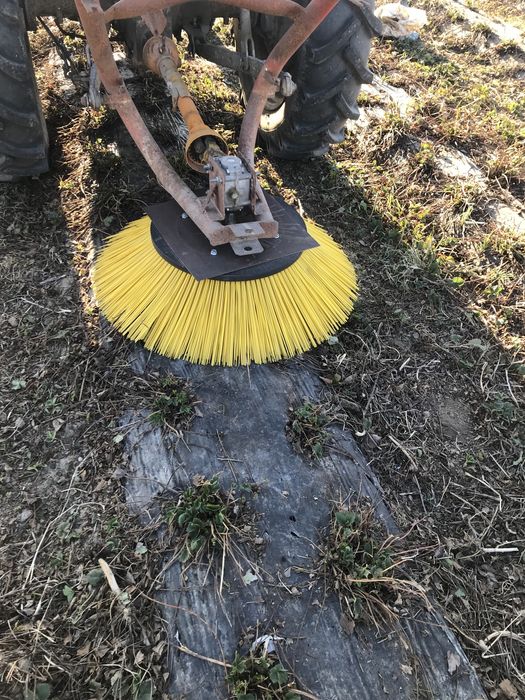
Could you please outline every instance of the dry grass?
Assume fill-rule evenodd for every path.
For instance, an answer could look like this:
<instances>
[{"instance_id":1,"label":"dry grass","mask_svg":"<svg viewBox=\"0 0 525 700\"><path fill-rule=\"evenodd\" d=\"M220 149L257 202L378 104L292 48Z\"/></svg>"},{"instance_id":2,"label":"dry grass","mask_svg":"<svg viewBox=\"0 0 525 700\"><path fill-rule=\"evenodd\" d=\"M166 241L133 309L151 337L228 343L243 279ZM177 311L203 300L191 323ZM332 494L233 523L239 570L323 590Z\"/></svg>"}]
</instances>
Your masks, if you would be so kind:
<instances>
[{"instance_id":1,"label":"dry grass","mask_svg":"<svg viewBox=\"0 0 525 700\"><path fill-rule=\"evenodd\" d=\"M525 32L525 5L522 0L515 1L511 0L467 0L465 3L467 7L483 13L492 18L500 21L507 22Z\"/></svg>"},{"instance_id":2,"label":"dry grass","mask_svg":"<svg viewBox=\"0 0 525 700\"><path fill-rule=\"evenodd\" d=\"M34 51L40 64L39 78L54 146L55 171L38 180L0 188L1 314L4 330L0 344L3 360L0 370L2 490L5 498L0 522L0 696L6 698L145 698L161 694L166 643L160 615L153 601L158 584L154 576L162 550L153 530L128 515L121 480L125 473L119 419L128 405L142 406L152 412L162 387L160 381L145 382L133 376L128 367L126 345L109 328L100 326L89 283L89 267L93 252L90 211L98 200L98 185L93 184L90 152L84 148L92 118L62 98L45 62L50 48L39 33ZM106 578L98 561L104 560L113 577Z\"/></svg>"}]
</instances>

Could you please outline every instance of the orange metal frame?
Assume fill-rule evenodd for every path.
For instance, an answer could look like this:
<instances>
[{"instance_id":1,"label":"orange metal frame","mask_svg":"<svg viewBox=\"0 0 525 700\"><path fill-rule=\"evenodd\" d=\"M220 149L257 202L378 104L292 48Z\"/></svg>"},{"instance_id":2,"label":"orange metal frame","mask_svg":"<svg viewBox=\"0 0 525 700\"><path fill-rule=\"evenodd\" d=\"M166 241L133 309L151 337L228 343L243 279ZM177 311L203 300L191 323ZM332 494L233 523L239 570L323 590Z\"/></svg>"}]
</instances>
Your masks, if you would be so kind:
<instances>
[{"instance_id":1,"label":"orange metal frame","mask_svg":"<svg viewBox=\"0 0 525 700\"><path fill-rule=\"evenodd\" d=\"M212 245L218 245L237 240L230 226L211 220L201 202L173 169L145 124L130 95L115 62L106 26L113 20L142 17L153 35L161 35L167 25L163 9L182 4L190 0L120 0L104 11L99 0L74 0L102 83L107 93L107 103L117 110L130 134L163 188L173 197L209 240ZM260 13L291 18L292 24L270 53L255 82L246 107L239 140L238 154L253 173L255 142L260 121L268 97L274 94L279 83L279 75L288 61L340 0L313 0L304 8L292 0L221 0L221 4L237 7ZM262 190L257 182L256 191L260 206L261 220L267 224L263 238L277 236L277 225L270 225L273 221Z\"/></svg>"}]
</instances>

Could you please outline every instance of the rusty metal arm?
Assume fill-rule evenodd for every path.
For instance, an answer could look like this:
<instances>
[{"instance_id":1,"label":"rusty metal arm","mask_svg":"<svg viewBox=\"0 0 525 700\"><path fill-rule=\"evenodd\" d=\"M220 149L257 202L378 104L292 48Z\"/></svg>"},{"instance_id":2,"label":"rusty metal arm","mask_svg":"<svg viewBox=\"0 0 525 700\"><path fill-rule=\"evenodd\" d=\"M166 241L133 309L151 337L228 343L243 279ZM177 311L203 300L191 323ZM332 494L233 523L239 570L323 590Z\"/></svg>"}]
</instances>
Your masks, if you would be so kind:
<instances>
[{"instance_id":1,"label":"rusty metal arm","mask_svg":"<svg viewBox=\"0 0 525 700\"><path fill-rule=\"evenodd\" d=\"M206 203L201 201L175 172L146 126L130 95L115 63L106 24L113 19L141 15L155 36L160 36L165 25L165 17L161 8L182 4L190 0L121 0L104 13L100 0L74 0L102 82L108 94L107 103L118 111L128 131L164 189L174 198L213 245L237 242L248 234L247 224L223 224L213 218L206 209ZM305 9L291 0L226 0L225 4L265 13L290 17L295 21L271 52L256 80L247 107L241 130L239 154L252 176L252 208L256 226L249 229L253 238L277 236L278 227L272 216L253 167L256 135L267 98L276 90L282 69L294 53L340 0L312 0Z\"/></svg>"},{"instance_id":2,"label":"rusty metal arm","mask_svg":"<svg viewBox=\"0 0 525 700\"><path fill-rule=\"evenodd\" d=\"M254 151L258 129L267 99L274 93L279 84L279 75L289 60L337 4L340 0L311 0L300 16L296 20L271 51L253 86L246 108L239 139L239 152L249 165L253 167L254 159Z\"/></svg>"},{"instance_id":3,"label":"rusty metal arm","mask_svg":"<svg viewBox=\"0 0 525 700\"><path fill-rule=\"evenodd\" d=\"M169 7L180 5L190 0L119 0L104 13L104 19L108 23L114 20L125 19L144 15L146 11L150 13L163 10ZM304 13L304 9L293 0L221 0L221 4L247 9L251 11L277 16L284 16L294 19L299 17ZM207 0L199 0L205 3Z\"/></svg>"},{"instance_id":4,"label":"rusty metal arm","mask_svg":"<svg viewBox=\"0 0 525 700\"><path fill-rule=\"evenodd\" d=\"M227 228L209 218L194 193L175 172L145 124L131 97L115 63L103 13L99 0L75 0L80 18L84 27L99 74L108 94L108 104L116 108L130 134L156 176L160 184L181 206L214 246L229 242L233 238Z\"/></svg>"}]
</instances>

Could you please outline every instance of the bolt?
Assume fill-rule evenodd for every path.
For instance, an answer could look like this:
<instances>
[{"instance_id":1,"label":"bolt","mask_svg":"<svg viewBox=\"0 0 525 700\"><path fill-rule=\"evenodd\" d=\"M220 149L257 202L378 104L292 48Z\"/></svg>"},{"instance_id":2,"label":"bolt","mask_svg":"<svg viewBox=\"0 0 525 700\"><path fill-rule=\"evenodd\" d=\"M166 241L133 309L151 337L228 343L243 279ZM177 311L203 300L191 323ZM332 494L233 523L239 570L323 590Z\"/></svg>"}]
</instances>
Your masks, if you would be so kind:
<instances>
[{"instance_id":1,"label":"bolt","mask_svg":"<svg viewBox=\"0 0 525 700\"><path fill-rule=\"evenodd\" d=\"M184 212L181 214L181 218L184 219L184 220L188 218L188 214Z\"/></svg>"},{"instance_id":2,"label":"bolt","mask_svg":"<svg viewBox=\"0 0 525 700\"><path fill-rule=\"evenodd\" d=\"M212 250L211 248L210 255L215 256L217 255L217 250L213 248Z\"/></svg>"}]
</instances>

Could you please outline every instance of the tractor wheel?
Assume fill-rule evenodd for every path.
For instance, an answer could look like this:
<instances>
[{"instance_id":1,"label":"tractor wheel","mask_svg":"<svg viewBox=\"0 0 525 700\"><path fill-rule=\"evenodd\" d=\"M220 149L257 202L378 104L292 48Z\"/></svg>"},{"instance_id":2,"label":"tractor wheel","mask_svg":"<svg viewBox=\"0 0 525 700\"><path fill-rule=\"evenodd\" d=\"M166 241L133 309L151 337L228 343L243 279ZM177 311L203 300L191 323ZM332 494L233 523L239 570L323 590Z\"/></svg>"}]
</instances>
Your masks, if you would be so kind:
<instances>
[{"instance_id":1,"label":"tractor wheel","mask_svg":"<svg viewBox=\"0 0 525 700\"><path fill-rule=\"evenodd\" d=\"M292 160L320 156L327 152L331 143L341 143L345 138L345 124L348 119L357 119L359 115L357 100L361 84L372 82L373 75L367 67L372 35L380 32L380 23L373 14L373 0L363 0L355 4L349 0L341 0L285 67L298 87L295 93L287 98L278 95L268 101L261 123L259 133L270 155ZM251 37L249 42L242 41L242 24L237 28L237 50L242 52L247 43L252 55L262 59L266 58L273 47L289 27L288 19L251 13ZM254 79L244 73L239 75L245 101L251 90Z\"/></svg>"},{"instance_id":2,"label":"tractor wheel","mask_svg":"<svg viewBox=\"0 0 525 700\"><path fill-rule=\"evenodd\" d=\"M24 176L36 176L48 170L48 139L46 127L41 108L32 62L23 12L18 0L0 0L0 181L12 181Z\"/></svg>"}]
</instances>

